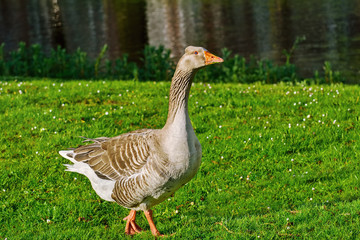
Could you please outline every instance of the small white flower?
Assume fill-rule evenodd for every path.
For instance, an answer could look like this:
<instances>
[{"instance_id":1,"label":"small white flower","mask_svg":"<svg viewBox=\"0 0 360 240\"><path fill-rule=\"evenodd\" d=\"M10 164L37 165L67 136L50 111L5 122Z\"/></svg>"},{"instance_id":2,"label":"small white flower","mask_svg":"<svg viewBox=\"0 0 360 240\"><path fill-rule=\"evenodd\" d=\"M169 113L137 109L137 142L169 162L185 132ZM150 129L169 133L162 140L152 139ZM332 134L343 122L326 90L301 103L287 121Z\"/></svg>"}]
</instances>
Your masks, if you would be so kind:
<instances>
[{"instance_id":1,"label":"small white flower","mask_svg":"<svg viewBox=\"0 0 360 240\"><path fill-rule=\"evenodd\" d=\"M221 124L219 127L220 128L222 128Z\"/></svg>"},{"instance_id":2,"label":"small white flower","mask_svg":"<svg viewBox=\"0 0 360 240\"><path fill-rule=\"evenodd\" d=\"M100 93L100 90L97 90L97 93Z\"/></svg>"},{"instance_id":3,"label":"small white flower","mask_svg":"<svg viewBox=\"0 0 360 240\"><path fill-rule=\"evenodd\" d=\"M334 125L336 122L336 120L334 120L333 123Z\"/></svg>"},{"instance_id":4,"label":"small white flower","mask_svg":"<svg viewBox=\"0 0 360 240\"><path fill-rule=\"evenodd\" d=\"M53 116L53 119L57 118L55 117L57 116Z\"/></svg>"},{"instance_id":5,"label":"small white flower","mask_svg":"<svg viewBox=\"0 0 360 240\"><path fill-rule=\"evenodd\" d=\"M312 201L314 199L310 198L309 200Z\"/></svg>"},{"instance_id":6,"label":"small white flower","mask_svg":"<svg viewBox=\"0 0 360 240\"><path fill-rule=\"evenodd\" d=\"M179 211L177 210L175 211L176 215Z\"/></svg>"},{"instance_id":7,"label":"small white flower","mask_svg":"<svg viewBox=\"0 0 360 240\"><path fill-rule=\"evenodd\" d=\"M312 190L313 191L316 189L313 187Z\"/></svg>"},{"instance_id":8,"label":"small white flower","mask_svg":"<svg viewBox=\"0 0 360 240\"><path fill-rule=\"evenodd\" d=\"M290 172L293 170L291 169L287 170Z\"/></svg>"},{"instance_id":9,"label":"small white flower","mask_svg":"<svg viewBox=\"0 0 360 240\"><path fill-rule=\"evenodd\" d=\"M77 180L76 176L75 178L74 176L74 180Z\"/></svg>"},{"instance_id":10,"label":"small white flower","mask_svg":"<svg viewBox=\"0 0 360 240\"><path fill-rule=\"evenodd\" d=\"M108 115L110 113L106 112L105 111L105 115Z\"/></svg>"},{"instance_id":11,"label":"small white flower","mask_svg":"<svg viewBox=\"0 0 360 240\"><path fill-rule=\"evenodd\" d=\"M289 218L285 219L288 221L289 221Z\"/></svg>"},{"instance_id":12,"label":"small white flower","mask_svg":"<svg viewBox=\"0 0 360 240\"><path fill-rule=\"evenodd\" d=\"M295 159L291 159L292 163L294 160Z\"/></svg>"},{"instance_id":13,"label":"small white flower","mask_svg":"<svg viewBox=\"0 0 360 240\"><path fill-rule=\"evenodd\" d=\"M38 151L36 151L36 154L38 154Z\"/></svg>"},{"instance_id":14,"label":"small white flower","mask_svg":"<svg viewBox=\"0 0 360 240\"><path fill-rule=\"evenodd\" d=\"M49 223L52 221L49 219L47 219L46 222Z\"/></svg>"}]
</instances>

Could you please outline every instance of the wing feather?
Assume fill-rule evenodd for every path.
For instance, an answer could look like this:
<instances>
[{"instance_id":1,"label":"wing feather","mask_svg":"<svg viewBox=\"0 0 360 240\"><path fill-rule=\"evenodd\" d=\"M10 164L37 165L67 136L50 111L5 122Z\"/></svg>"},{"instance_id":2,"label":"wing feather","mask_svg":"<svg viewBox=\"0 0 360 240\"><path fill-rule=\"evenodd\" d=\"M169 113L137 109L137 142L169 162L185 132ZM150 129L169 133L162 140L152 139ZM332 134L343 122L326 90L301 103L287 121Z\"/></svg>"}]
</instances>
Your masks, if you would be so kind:
<instances>
[{"instance_id":1,"label":"wing feather","mask_svg":"<svg viewBox=\"0 0 360 240\"><path fill-rule=\"evenodd\" d=\"M124 177L128 177L140 171L141 169L146 163L150 154L148 141L151 130L146 129L125 134L112 138L104 138L104 137L93 139L87 139L84 141L93 141L93 143L91 144L80 146L74 150L74 159L77 161L87 163L95 172L98 176L104 179L120 180Z\"/></svg>"}]
</instances>

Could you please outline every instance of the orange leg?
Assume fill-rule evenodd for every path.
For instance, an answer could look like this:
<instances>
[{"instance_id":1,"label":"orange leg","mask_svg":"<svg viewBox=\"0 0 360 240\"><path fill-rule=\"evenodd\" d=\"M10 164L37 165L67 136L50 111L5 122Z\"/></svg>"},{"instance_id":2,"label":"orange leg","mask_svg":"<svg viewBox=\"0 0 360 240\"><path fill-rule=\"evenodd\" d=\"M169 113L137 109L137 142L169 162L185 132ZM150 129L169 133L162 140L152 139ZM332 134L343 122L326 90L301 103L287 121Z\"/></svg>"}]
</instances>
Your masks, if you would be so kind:
<instances>
[{"instance_id":1,"label":"orange leg","mask_svg":"<svg viewBox=\"0 0 360 240\"><path fill-rule=\"evenodd\" d=\"M144 213L149 223L150 227L150 229L153 235L156 236L165 236L161 234L160 233L157 229L154 222L152 217L153 211L149 209L150 210L144 211Z\"/></svg>"},{"instance_id":2,"label":"orange leg","mask_svg":"<svg viewBox=\"0 0 360 240\"><path fill-rule=\"evenodd\" d=\"M126 226L125 229L125 233L128 235L133 235L142 231L142 229L136 224L135 220L136 216L136 212L135 210L131 210L128 216L123 219L123 220L127 220Z\"/></svg>"}]
</instances>

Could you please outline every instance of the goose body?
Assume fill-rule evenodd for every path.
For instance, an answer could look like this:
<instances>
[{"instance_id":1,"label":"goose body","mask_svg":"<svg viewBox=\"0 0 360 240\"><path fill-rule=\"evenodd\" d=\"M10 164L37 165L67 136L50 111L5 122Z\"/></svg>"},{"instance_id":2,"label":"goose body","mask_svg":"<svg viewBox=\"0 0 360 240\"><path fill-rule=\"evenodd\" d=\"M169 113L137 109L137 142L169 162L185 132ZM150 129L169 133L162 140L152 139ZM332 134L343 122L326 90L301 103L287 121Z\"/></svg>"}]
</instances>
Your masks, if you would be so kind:
<instances>
[{"instance_id":1,"label":"goose body","mask_svg":"<svg viewBox=\"0 0 360 240\"><path fill-rule=\"evenodd\" d=\"M180 59L175 72L170 89L168 119L163 129L143 129L127 133L111 138L103 137L84 140L94 142L71 150L59 151L60 155L71 161L74 165L67 165L67 170L85 175L90 181L93 189L103 200L116 202L121 206L131 209L129 216L124 219L128 221L125 230L126 234L135 234L142 230L135 222L136 211L143 210L148 220L152 233L156 236L160 235L152 219L151 207L163 201L194 177L200 167L202 151L200 143L196 136L188 114L188 98L193 77L198 69L210 64L223 61L222 59L211 54L202 47L186 47L184 56Z\"/></svg>"}]
</instances>

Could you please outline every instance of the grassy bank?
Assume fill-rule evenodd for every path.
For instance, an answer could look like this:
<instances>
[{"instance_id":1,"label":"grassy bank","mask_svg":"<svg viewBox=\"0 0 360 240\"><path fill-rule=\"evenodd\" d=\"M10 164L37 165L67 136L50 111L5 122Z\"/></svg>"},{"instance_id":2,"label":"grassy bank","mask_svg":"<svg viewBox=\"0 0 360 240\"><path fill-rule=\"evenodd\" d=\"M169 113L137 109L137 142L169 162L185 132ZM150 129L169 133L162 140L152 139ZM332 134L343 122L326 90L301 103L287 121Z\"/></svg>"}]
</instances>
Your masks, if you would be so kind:
<instances>
[{"instance_id":1,"label":"grassy bank","mask_svg":"<svg viewBox=\"0 0 360 240\"><path fill-rule=\"evenodd\" d=\"M360 233L360 167L359 163L360 137L359 86L333 85L313 85L309 86L288 84L266 85L258 84L212 84L195 82L192 88L189 102L190 116L203 149L203 161L200 171L192 181L176 192L175 196L155 207L154 213L159 231L176 239L240 239L301 238L324 239L356 238ZM91 188L89 181L79 174L64 172L66 160L59 157L57 151L81 144L80 136L94 137L113 136L140 128L161 128L166 120L169 82L105 81L69 81L62 83L49 80L32 80L23 82L15 81L0 82L0 212L0 239L122 239L125 223L121 219L128 214L127 210L115 204L102 201ZM152 239L145 217L139 213L138 224L148 231L129 239Z\"/></svg>"}]
</instances>

